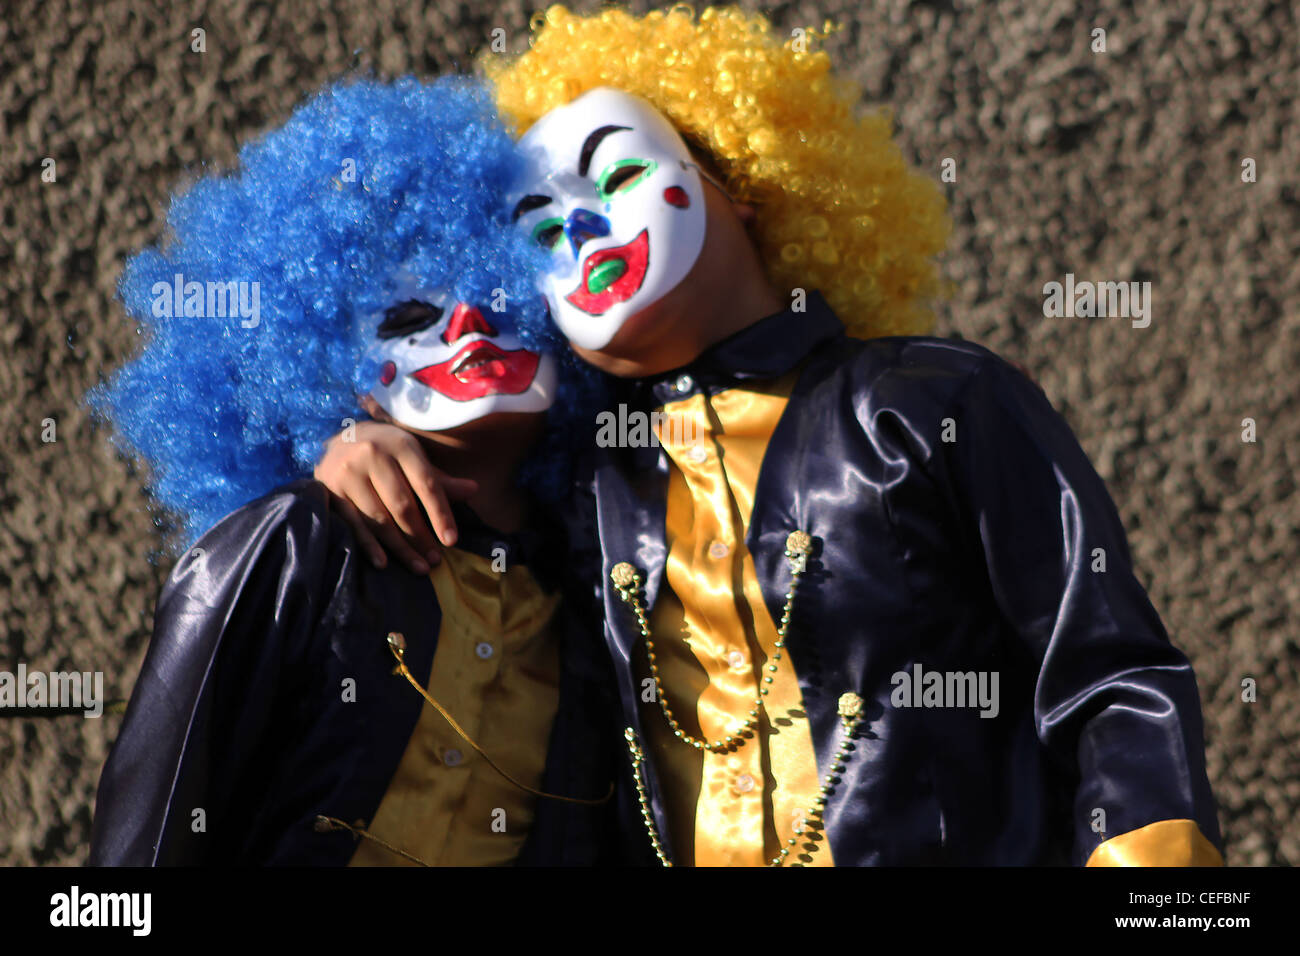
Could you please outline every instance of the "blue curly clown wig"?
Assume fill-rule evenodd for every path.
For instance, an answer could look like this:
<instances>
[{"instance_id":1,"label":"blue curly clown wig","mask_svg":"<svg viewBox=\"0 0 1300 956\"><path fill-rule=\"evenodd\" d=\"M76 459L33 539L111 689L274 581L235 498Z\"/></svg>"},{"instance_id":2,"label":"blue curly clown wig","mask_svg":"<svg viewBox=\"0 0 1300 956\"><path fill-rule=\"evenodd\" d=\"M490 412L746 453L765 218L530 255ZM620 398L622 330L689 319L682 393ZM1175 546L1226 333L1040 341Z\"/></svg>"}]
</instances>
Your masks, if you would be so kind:
<instances>
[{"instance_id":1,"label":"blue curly clown wig","mask_svg":"<svg viewBox=\"0 0 1300 956\"><path fill-rule=\"evenodd\" d=\"M534 281L546 255L511 224L504 196L522 162L483 88L467 78L443 78L426 84L409 77L390 84L364 80L331 86L300 107L285 125L241 149L238 174L206 177L171 201L166 242L129 259L118 292L147 335L144 352L88 395L91 406L116 424L118 447L135 451L152 466L151 490L162 504L181 515L191 541L232 510L286 481L310 474L327 438L341 430L345 419L364 417L357 400L376 379L365 352L402 271L468 302L491 302L501 288L512 310L492 317L534 349L558 355L561 380L544 454L529 465L533 486L561 483L563 415L575 416L594 384L549 325Z\"/></svg>"}]
</instances>

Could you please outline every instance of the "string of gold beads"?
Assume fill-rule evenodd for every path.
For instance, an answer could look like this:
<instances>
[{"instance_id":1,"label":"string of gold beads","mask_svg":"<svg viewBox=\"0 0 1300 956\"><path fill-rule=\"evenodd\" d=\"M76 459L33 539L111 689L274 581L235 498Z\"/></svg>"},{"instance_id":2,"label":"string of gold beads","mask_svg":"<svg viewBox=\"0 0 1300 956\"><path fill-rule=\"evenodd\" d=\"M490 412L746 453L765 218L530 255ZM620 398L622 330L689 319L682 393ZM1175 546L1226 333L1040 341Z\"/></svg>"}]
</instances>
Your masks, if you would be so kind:
<instances>
[{"instance_id":1,"label":"string of gold beads","mask_svg":"<svg viewBox=\"0 0 1300 956\"><path fill-rule=\"evenodd\" d=\"M653 849L661 864L665 867L674 866L663 849L648 800L642 770L645 755L638 744L635 731L630 727L625 729L625 736L631 755L635 786L642 815Z\"/></svg>"},{"instance_id":2,"label":"string of gold beads","mask_svg":"<svg viewBox=\"0 0 1300 956\"><path fill-rule=\"evenodd\" d=\"M853 740L862 719L863 701L856 693L848 692L839 697L838 711L843 729L841 744L832 759L830 769L824 778L819 794L812 804L812 812L801 819L786 844L765 866L782 867L794 847L804 835L810 819L818 819L824 811L827 799L834 789L834 781L843 771L853 749ZM625 736L631 755L636 790L643 820L653 849L661 864L666 867L673 866L663 847L651 809L642 772L644 756L632 727L625 729Z\"/></svg>"},{"instance_id":3,"label":"string of gold beads","mask_svg":"<svg viewBox=\"0 0 1300 956\"><path fill-rule=\"evenodd\" d=\"M759 692L742 725L733 733L715 741L694 737L683 730L669 705L662 685L649 623L640 598L641 575L629 562L620 562L611 569L610 577L622 600L634 610L646 647L649 665L661 709L675 737L696 749L720 753L742 744L758 725L759 709L763 708L783 653L800 576L805 571L812 548L812 537L804 531L796 530L787 536L785 555L791 567L792 577L778 629L774 655L766 667L768 674L764 676Z\"/></svg>"},{"instance_id":4,"label":"string of gold beads","mask_svg":"<svg viewBox=\"0 0 1300 956\"><path fill-rule=\"evenodd\" d=\"M853 748L853 740L862 718L862 700L856 693L848 692L841 696L838 703L838 711L843 728L843 734L840 746L831 760L831 767L824 779L818 795L812 805L811 819L819 818L824 810L827 799L834 788L832 781L842 773ZM803 836L810 816L805 816L800 822L791 838L773 859L768 862L768 867L778 867L784 864L790 852Z\"/></svg>"}]
</instances>

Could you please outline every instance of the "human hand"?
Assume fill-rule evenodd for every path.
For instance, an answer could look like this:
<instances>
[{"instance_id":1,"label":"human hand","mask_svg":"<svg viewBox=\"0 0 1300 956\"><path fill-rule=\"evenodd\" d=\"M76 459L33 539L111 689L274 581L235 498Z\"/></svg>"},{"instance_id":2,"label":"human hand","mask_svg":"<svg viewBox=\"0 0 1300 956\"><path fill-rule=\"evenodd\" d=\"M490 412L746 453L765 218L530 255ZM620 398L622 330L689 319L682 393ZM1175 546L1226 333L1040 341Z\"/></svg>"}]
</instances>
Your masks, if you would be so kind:
<instances>
[{"instance_id":1,"label":"human hand","mask_svg":"<svg viewBox=\"0 0 1300 956\"><path fill-rule=\"evenodd\" d=\"M416 574L425 574L440 561L439 542L448 548L456 543L457 531L448 501L466 499L478 490L476 481L448 476L430 463L415 436L395 425L370 421L356 423L353 434L342 433L330 439L313 475L331 492L331 505L346 520L376 568L387 566L386 549Z\"/></svg>"}]
</instances>

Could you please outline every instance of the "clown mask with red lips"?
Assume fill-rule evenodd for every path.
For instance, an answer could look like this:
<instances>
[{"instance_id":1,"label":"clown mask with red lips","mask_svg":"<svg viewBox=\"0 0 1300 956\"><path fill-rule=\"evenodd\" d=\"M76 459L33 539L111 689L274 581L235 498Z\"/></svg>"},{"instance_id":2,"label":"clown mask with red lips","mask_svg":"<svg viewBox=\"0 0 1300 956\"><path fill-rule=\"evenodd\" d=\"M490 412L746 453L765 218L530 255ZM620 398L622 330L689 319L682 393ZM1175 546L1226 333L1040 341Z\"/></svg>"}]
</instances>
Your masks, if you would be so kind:
<instances>
[{"instance_id":1,"label":"clown mask with red lips","mask_svg":"<svg viewBox=\"0 0 1300 956\"><path fill-rule=\"evenodd\" d=\"M609 88L597 88L542 117L519 142L529 162L529 175L516 191L514 218L542 246L553 253L553 266L541 282L554 322L573 344L593 351L607 346L627 320L668 293L688 275L704 244L706 217L701 177L682 138L667 119L642 98Z\"/></svg>"},{"instance_id":2,"label":"clown mask with red lips","mask_svg":"<svg viewBox=\"0 0 1300 956\"><path fill-rule=\"evenodd\" d=\"M397 423L423 432L448 430L494 413L544 412L554 402L557 374L554 357L522 348L521 342L503 328L503 316L476 308L441 291L406 286L395 297L394 304L386 309L370 351L378 366L378 377L369 394Z\"/></svg>"}]
</instances>

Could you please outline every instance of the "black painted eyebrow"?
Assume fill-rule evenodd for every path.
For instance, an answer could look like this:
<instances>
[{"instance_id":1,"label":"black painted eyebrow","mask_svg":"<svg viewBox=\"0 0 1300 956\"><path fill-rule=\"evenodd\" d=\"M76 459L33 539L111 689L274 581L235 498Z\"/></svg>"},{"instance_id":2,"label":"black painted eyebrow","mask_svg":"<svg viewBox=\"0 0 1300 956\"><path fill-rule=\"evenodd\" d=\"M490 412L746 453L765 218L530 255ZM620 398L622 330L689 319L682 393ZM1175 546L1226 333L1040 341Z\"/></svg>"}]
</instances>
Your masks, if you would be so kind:
<instances>
[{"instance_id":1,"label":"black painted eyebrow","mask_svg":"<svg viewBox=\"0 0 1300 956\"><path fill-rule=\"evenodd\" d=\"M581 150L578 171L579 175L586 177L591 159L594 152L606 136L618 131L630 130L630 127L614 125L607 125L594 130L586 139Z\"/></svg>"},{"instance_id":2,"label":"black painted eyebrow","mask_svg":"<svg viewBox=\"0 0 1300 956\"><path fill-rule=\"evenodd\" d=\"M521 216L533 210L548 204L552 201L550 197L542 195L532 194L522 197L513 209L512 216L512 221L516 221Z\"/></svg>"}]
</instances>

